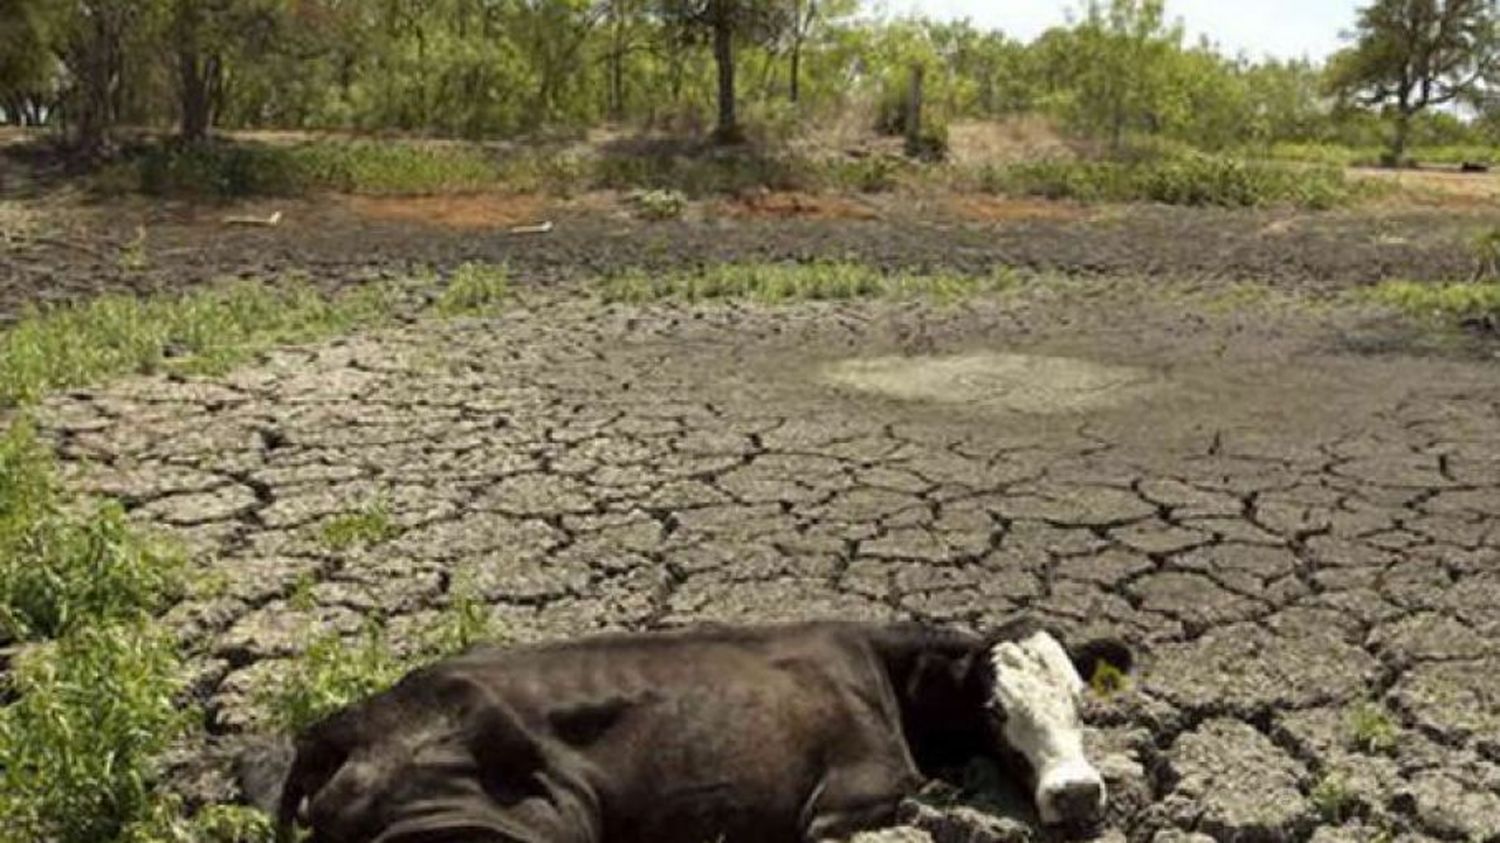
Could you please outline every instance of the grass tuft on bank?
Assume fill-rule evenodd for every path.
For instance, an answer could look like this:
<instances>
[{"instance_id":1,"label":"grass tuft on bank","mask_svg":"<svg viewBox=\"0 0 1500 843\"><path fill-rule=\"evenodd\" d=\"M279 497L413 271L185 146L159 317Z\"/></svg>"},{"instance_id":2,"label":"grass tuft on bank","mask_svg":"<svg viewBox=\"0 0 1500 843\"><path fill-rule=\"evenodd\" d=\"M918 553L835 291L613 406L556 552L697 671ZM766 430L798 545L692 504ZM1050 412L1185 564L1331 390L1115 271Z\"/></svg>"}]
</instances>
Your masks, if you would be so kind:
<instances>
[{"instance_id":1,"label":"grass tuft on bank","mask_svg":"<svg viewBox=\"0 0 1500 843\"><path fill-rule=\"evenodd\" d=\"M637 303L668 300L690 302L725 300L744 300L767 304L813 301L922 298L952 300L1015 289L1021 282L1014 274L1003 270L987 276L956 273L888 272L861 264L837 262L820 262L804 264L725 264L683 271L653 273L630 271L602 279L600 292L607 301Z\"/></svg>"}]
</instances>

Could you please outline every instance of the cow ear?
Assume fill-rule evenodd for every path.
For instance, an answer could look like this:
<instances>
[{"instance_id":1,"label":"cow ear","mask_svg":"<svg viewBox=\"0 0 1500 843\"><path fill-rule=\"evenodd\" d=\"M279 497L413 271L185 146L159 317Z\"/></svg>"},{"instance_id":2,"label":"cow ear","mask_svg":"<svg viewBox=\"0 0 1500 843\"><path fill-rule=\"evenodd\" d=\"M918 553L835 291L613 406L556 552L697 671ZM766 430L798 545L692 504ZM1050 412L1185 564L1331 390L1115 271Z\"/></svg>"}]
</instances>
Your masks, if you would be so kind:
<instances>
[{"instance_id":1,"label":"cow ear","mask_svg":"<svg viewBox=\"0 0 1500 843\"><path fill-rule=\"evenodd\" d=\"M1123 689L1125 681L1134 668L1134 654L1127 643L1117 638L1099 638L1069 648L1069 654L1080 677L1096 694L1107 695Z\"/></svg>"}]
</instances>

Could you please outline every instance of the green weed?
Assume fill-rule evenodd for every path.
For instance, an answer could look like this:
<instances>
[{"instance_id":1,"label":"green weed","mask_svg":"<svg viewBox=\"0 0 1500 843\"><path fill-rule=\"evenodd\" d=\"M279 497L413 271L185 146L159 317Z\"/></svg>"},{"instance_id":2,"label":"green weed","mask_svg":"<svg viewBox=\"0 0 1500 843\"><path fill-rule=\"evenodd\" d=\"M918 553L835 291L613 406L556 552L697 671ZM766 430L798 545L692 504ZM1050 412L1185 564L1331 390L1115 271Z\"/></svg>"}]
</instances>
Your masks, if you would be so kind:
<instances>
[{"instance_id":1,"label":"green weed","mask_svg":"<svg viewBox=\"0 0 1500 843\"><path fill-rule=\"evenodd\" d=\"M478 147L366 141L322 141L288 146L230 143L185 146L170 144L144 149L133 162L136 189L151 195L191 195L227 198L250 196L293 196L320 190L367 194L428 194L480 189L500 184L504 174L488 154ZM109 172L103 179L116 187L123 181L119 172Z\"/></svg>"},{"instance_id":2,"label":"green weed","mask_svg":"<svg viewBox=\"0 0 1500 843\"><path fill-rule=\"evenodd\" d=\"M1019 279L1004 271L986 277L952 273L889 273L856 263L823 262L806 264L724 264L692 271L653 273L634 271L606 278L602 283L604 297L610 301L642 302L661 300L703 301L741 299L767 303L885 298L930 297L940 299L953 299L1013 289Z\"/></svg>"},{"instance_id":3,"label":"green weed","mask_svg":"<svg viewBox=\"0 0 1500 843\"><path fill-rule=\"evenodd\" d=\"M90 510L65 506L52 478L50 460L25 423L13 425L0 439L0 638L24 639L62 635L81 625L137 618L162 610L183 592L185 561L179 552L132 531L120 506L108 501Z\"/></svg>"},{"instance_id":4,"label":"green weed","mask_svg":"<svg viewBox=\"0 0 1500 843\"><path fill-rule=\"evenodd\" d=\"M143 299L127 296L108 296L90 302L28 311L19 322L0 333L0 407L31 403L52 390L90 384L109 376L169 369L199 373L222 373L257 351L277 344L303 342L386 321L396 306L390 291L377 284L330 299L299 283L276 287L249 282L243 282L169 298Z\"/></svg>"},{"instance_id":5,"label":"green weed","mask_svg":"<svg viewBox=\"0 0 1500 843\"><path fill-rule=\"evenodd\" d=\"M44 840L59 843L96 843L120 838L132 824L149 819L156 811L154 759L191 726L193 713L177 704L176 696L183 690L184 673L171 638L142 621L117 624L81 624L59 639L24 654L7 678L8 691L16 700L0 710L0 842L19 843Z\"/></svg>"},{"instance_id":6,"label":"green weed","mask_svg":"<svg viewBox=\"0 0 1500 843\"><path fill-rule=\"evenodd\" d=\"M644 219L655 221L663 221L681 218L687 206L687 197L678 190L646 190L634 192L630 198L637 210L637 214Z\"/></svg>"},{"instance_id":7,"label":"green weed","mask_svg":"<svg viewBox=\"0 0 1500 843\"><path fill-rule=\"evenodd\" d=\"M1491 280L1462 283L1427 283L1407 281L1385 281L1371 289L1367 295L1373 301L1418 317L1457 323L1473 320L1492 320L1500 317L1500 281Z\"/></svg>"},{"instance_id":8,"label":"green weed","mask_svg":"<svg viewBox=\"0 0 1500 843\"><path fill-rule=\"evenodd\" d=\"M135 236L122 247L118 260L118 265L121 270L130 273L137 273L146 271L150 266L150 260L148 248L148 231L145 225L137 226Z\"/></svg>"},{"instance_id":9,"label":"green weed","mask_svg":"<svg viewBox=\"0 0 1500 843\"><path fill-rule=\"evenodd\" d=\"M1357 805L1357 797L1338 775L1331 774L1322 778L1314 787L1309 795L1312 805L1326 822L1340 824L1351 817Z\"/></svg>"},{"instance_id":10,"label":"green weed","mask_svg":"<svg viewBox=\"0 0 1500 843\"><path fill-rule=\"evenodd\" d=\"M1346 204L1357 198L1358 190L1337 167L1306 167L1221 156L1192 153L1132 161L1099 161L1055 160L1018 164L1003 169L988 169L980 180L984 188L992 192L1091 202L1147 201L1175 205L1241 207L1256 207L1282 204L1322 210Z\"/></svg>"},{"instance_id":11,"label":"green weed","mask_svg":"<svg viewBox=\"0 0 1500 843\"><path fill-rule=\"evenodd\" d=\"M357 546L375 545L390 540L401 533L400 527L393 521L388 504L384 500L378 499L367 503L356 510L335 516L323 524L321 531L321 537L324 545L333 551L342 551Z\"/></svg>"},{"instance_id":12,"label":"green weed","mask_svg":"<svg viewBox=\"0 0 1500 843\"><path fill-rule=\"evenodd\" d=\"M1399 728L1395 720L1385 707L1376 702L1365 702L1350 709L1346 715L1346 727L1350 741L1357 749L1369 753L1389 753L1395 748L1399 735Z\"/></svg>"},{"instance_id":13,"label":"green weed","mask_svg":"<svg viewBox=\"0 0 1500 843\"><path fill-rule=\"evenodd\" d=\"M468 649L476 643L502 640L502 633L493 625L486 605L467 586L456 586L446 607L430 625L416 633L418 645L410 655L401 656L386 627L373 620L367 622L359 636L351 641L334 634L317 638L284 672L279 681L264 691L258 702L274 726L289 732L299 731L341 708L389 687L412 669Z\"/></svg>"},{"instance_id":14,"label":"green weed","mask_svg":"<svg viewBox=\"0 0 1500 843\"><path fill-rule=\"evenodd\" d=\"M334 634L315 639L301 655L287 666L277 682L263 693L260 701L274 726L288 732L298 732L336 710L388 687L396 682L406 671L406 667L397 655L384 627L372 622L367 624L356 641L348 642Z\"/></svg>"},{"instance_id":15,"label":"green weed","mask_svg":"<svg viewBox=\"0 0 1500 843\"><path fill-rule=\"evenodd\" d=\"M505 266L479 263L465 263L457 268L435 304L436 311L441 315L448 317L491 314L501 309L508 300L510 295L509 272Z\"/></svg>"}]
</instances>

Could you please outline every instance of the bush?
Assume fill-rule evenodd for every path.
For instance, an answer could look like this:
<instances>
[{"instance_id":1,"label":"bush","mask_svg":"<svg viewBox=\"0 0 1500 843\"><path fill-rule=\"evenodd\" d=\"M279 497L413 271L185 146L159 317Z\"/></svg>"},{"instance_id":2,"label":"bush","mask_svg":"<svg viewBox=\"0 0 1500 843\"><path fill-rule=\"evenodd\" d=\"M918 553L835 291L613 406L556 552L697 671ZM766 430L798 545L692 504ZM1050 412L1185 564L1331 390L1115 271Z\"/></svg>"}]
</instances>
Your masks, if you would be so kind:
<instances>
[{"instance_id":1,"label":"bush","mask_svg":"<svg viewBox=\"0 0 1500 843\"><path fill-rule=\"evenodd\" d=\"M85 514L63 508L60 494L53 481L49 459L27 425L17 423L0 440L0 640L62 636L80 625L142 618L167 607L182 591L184 563L182 556L131 531L122 508L108 502Z\"/></svg>"},{"instance_id":2,"label":"bush","mask_svg":"<svg viewBox=\"0 0 1500 843\"><path fill-rule=\"evenodd\" d=\"M166 144L138 150L134 165L140 190L151 195L175 195L224 198L255 196L298 196L318 189L367 194L423 194L473 190L500 184L507 173L478 148L367 141L323 141L287 146L221 142L194 145ZM112 185L121 179L117 171L107 170L103 178Z\"/></svg>"},{"instance_id":3,"label":"bush","mask_svg":"<svg viewBox=\"0 0 1500 843\"><path fill-rule=\"evenodd\" d=\"M183 670L171 639L139 622L103 625L80 625L57 641L26 653L6 680L15 701L0 710L0 842L21 843L44 840L59 843L97 843L125 837L129 827L156 814L154 759L191 726L191 712L179 707L175 698L183 686Z\"/></svg>"},{"instance_id":4,"label":"bush","mask_svg":"<svg viewBox=\"0 0 1500 843\"><path fill-rule=\"evenodd\" d=\"M1150 201L1176 205L1242 207L1288 204L1314 209L1326 209L1350 202L1355 192L1341 170L1329 167L1306 167L1195 153L1134 162L1054 160L1020 164L1004 169L987 169L981 181L989 191L1085 201Z\"/></svg>"},{"instance_id":5,"label":"bush","mask_svg":"<svg viewBox=\"0 0 1500 843\"><path fill-rule=\"evenodd\" d=\"M204 372L221 371L258 349L278 343L305 341L388 319L396 304L389 288L374 284L330 300L304 285L270 286L249 281L177 296L145 300L129 296L108 296L83 304L30 310L14 325L0 333L0 406L30 403L54 388L86 385L102 377L167 368Z\"/></svg>"}]
</instances>

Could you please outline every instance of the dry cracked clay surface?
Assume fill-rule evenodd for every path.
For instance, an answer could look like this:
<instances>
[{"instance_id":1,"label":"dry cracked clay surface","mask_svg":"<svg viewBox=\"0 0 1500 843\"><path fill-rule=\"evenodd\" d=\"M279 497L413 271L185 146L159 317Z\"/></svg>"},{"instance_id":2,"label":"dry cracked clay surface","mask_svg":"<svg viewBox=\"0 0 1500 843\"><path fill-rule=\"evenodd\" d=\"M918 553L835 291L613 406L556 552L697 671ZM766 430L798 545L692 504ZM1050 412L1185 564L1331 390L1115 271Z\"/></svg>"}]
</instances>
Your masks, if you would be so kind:
<instances>
[{"instance_id":1,"label":"dry cracked clay surface","mask_svg":"<svg viewBox=\"0 0 1500 843\"><path fill-rule=\"evenodd\" d=\"M888 303L754 307L624 307L547 294L494 319L412 325L306 348L284 349L221 379L139 378L51 399L41 414L77 488L123 499L136 519L184 539L224 587L177 607L166 620L203 655L195 662L215 744L227 746L260 728L255 692L319 632L356 632L370 615L401 629L439 612L458 580L472 584L512 640L725 620L918 618L981 627L1026 610L1071 631L1125 634L1143 647L1142 665L1126 691L1090 704L1090 741L1112 789L1110 838L1174 841L1500 840L1500 367L1493 362L1355 350L1319 317L1200 314L1178 307L977 302L951 307ZM912 806L906 829L880 833L888 840L1020 839L1032 834L1019 796L1011 819ZM331 550L322 525L375 499L387 506L399 534L372 544ZM210 769L193 782L205 798L233 798L233 782Z\"/></svg>"}]
</instances>

